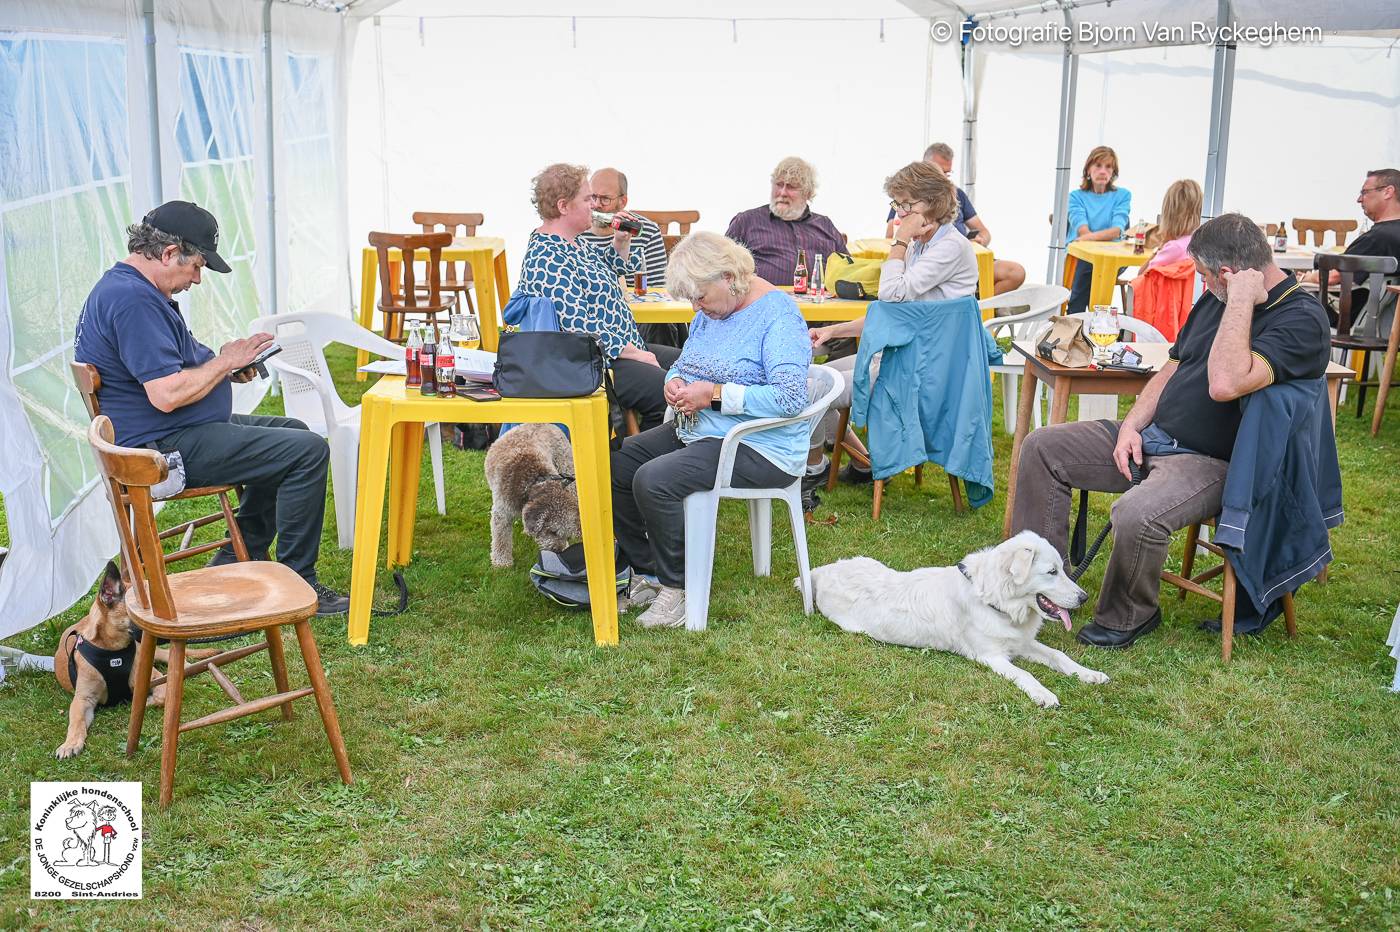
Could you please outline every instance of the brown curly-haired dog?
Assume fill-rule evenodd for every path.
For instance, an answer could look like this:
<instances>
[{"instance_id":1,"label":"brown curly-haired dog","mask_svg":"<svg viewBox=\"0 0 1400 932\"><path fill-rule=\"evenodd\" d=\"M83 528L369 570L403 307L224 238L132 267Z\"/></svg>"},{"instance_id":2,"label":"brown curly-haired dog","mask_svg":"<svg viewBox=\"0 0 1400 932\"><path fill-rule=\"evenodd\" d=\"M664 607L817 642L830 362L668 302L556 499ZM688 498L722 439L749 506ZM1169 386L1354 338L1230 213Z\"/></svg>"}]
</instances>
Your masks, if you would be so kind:
<instances>
[{"instance_id":1,"label":"brown curly-haired dog","mask_svg":"<svg viewBox=\"0 0 1400 932\"><path fill-rule=\"evenodd\" d=\"M491 557L494 566L513 565L513 521L520 515L525 530L543 550L561 551L581 535L570 445L562 430L554 424L524 424L511 429L492 445L485 459L485 475L493 497L491 519L492 540Z\"/></svg>"}]
</instances>

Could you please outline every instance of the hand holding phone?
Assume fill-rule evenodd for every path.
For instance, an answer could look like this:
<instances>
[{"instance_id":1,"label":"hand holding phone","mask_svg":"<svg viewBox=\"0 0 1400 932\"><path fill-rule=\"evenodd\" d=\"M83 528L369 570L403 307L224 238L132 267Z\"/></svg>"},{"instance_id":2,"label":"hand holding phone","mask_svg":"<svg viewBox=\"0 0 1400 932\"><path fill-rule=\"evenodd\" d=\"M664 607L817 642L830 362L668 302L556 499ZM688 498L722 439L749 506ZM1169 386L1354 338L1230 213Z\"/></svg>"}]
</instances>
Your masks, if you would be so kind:
<instances>
[{"instance_id":1,"label":"hand holding phone","mask_svg":"<svg viewBox=\"0 0 1400 932\"><path fill-rule=\"evenodd\" d=\"M268 373L265 364L268 359L282 351L282 347L275 342L271 343L255 356L247 368L255 369L260 378L268 378Z\"/></svg>"}]
</instances>

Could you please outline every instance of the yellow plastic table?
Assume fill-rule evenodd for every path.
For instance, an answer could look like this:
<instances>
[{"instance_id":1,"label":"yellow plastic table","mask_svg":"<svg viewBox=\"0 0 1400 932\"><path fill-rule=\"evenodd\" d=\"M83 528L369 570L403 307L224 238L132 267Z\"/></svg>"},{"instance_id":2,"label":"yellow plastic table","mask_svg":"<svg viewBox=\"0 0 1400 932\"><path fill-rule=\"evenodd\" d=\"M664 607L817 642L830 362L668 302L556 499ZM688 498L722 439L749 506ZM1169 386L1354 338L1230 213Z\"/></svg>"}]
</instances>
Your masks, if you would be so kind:
<instances>
[{"instance_id":1,"label":"yellow plastic table","mask_svg":"<svg viewBox=\"0 0 1400 932\"><path fill-rule=\"evenodd\" d=\"M1072 289L1074 275L1078 260L1091 263L1092 275L1088 304L1090 309L1096 305L1109 305L1113 303L1113 293L1119 269L1126 266L1143 266L1155 255L1155 249L1147 248L1141 253L1135 253L1132 244L1119 241L1083 241L1077 240L1068 244L1063 283L1067 289Z\"/></svg>"},{"instance_id":2,"label":"yellow plastic table","mask_svg":"<svg viewBox=\"0 0 1400 932\"><path fill-rule=\"evenodd\" d=\"M979 243L971 242L977 260L979 280L979 295L984 298L994 295L994 282L993 265L995 260L993 251ZM852 258L878 259L883 260L888 256L893 239L876 237L850 240L848 245Z\"/></svg>"},{"instance_id":3,"label":"yellow plastic table","mask_svg":"<svg viewBox=\"0 0 1400 932\"><path fill-rule=\"evenodd\" d=\"M451 246L442 248L442 261L468 262L472 270L481 335L481 348L494 352L497 347L501 322L500 313L510 296L504 238L475 236L456 238ZM378 253L374 247L365 247L362 252L362 283L359 316L359 325L372 330L378 286ZM369 352L357 350L357 368L369 362ZM391 262L397 265L398 250L390 250ZM418 250L418 258L427 260L428 250ZM364 381L367 373L357 372L356 380Z\"/></svg>"},{"instance_id":4,"label":"yellow plastic table","mask_svg":"<svg viewBox=\"0 0 1400 932\"><path fill-rule=\"evenodd\" d=\"M408 389L402 376L385 376L362 396L360 447L348 633L350 644L367 644L387 479L390 494L386 566L407 565L411 560L425 423L558 423L567 426L571 441L596 644L616 645L618 636L610 476L608 407L602 390L589 397L554 399L504 399L494 402L476 402L463 397L443 398L422 396L417 388Z\"/></svg>"},{"instance_id":5,"label":"yellow plastic table","mask_svg":"<svg viewBox=\"0 0 1400 932\"><path fill-rule=\"evenodd\" d=\"M690 323L697 313L690 302L677 300L663 292L652 292L642 299L628 292L627 298L635 320L639 323ZM850 321L864 316L871 302L829 298L819 303L806 300L801 296L794 296L805 320L812 322ZM790 286L781 289L791 294Z\"/></svg>"}]
</instances>

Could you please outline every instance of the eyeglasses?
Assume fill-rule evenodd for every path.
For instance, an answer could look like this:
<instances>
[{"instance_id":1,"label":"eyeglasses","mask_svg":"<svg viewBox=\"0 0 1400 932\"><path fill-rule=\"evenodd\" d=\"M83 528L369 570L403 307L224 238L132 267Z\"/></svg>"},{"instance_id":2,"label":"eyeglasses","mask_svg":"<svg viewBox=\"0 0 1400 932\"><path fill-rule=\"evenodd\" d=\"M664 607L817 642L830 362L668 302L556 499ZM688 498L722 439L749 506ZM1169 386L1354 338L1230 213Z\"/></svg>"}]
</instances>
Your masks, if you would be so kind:
<instances>
[{"instance_id":1,"label":"eyeglasses","mask_svg":"<svg viewBox=\"0 0 1400 932\"><path fill-rule=\"evenodd\" d=\"M907 213L913 212L918 204L926 203L920 200L904 203L892 200L889 203L890 208Z\"/></svg>"},{"instance_id":2,"label":"eyeglasses","mask_svg":"<svg viewBox=\"0 0 1400 932\"><path fill-rule=\"evenodd\" d=\"M1382 185L1371 188L1362 188L1360 191L1358 196L1363 196L1369 193L1375 193L1383 190L1392 185Z\"/></svg>"},{"instance_id":3,"label":"eyeglasses","mask_svg":"<svg viewBox=\"0 0 1400 932\"><path fill-rule=\"evenodd\" d=\"M615 201L621 201L621 195L615 196L607 195L591 194L589 198L590 202L601 205L609 204Z\"/></svg>"}]
</instances>

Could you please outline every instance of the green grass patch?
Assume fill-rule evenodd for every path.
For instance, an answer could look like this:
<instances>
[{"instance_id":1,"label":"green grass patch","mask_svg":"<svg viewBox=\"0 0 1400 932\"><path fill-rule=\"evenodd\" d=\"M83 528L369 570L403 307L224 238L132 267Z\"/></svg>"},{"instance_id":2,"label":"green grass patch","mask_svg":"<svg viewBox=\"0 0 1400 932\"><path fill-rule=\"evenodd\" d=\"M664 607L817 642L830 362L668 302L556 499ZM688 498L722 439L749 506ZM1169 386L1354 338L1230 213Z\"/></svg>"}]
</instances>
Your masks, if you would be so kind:
<instances>
[{"instance_id":1,"label":"green grass patch","mask_svg":"<svg viewBox=\"0 0 1400 932\"><path fill-rule=\"evenodd\" d=\"M773 577L752 577L743 509L723 507L709 632L644 632L624 618L619 648L594 648L587 614L557 611L528 585L529 539L518 535L516 568L489 567L489 502L480 453L446 452L448 516L435 514L429 469L423 469L409 613L373 622L368 647L348 647L343 618L315 623L355 773L353 786L340 786L313 705L285 724L272 713L184 736L172 809L157 812L158 717L148 717L142 749L131 762L121 756L127 709L100 710L83 755L59 763L68 698L50 677L23 675L0 695L0 926L39 928L703 928L1288 929L1400 927L1400 698L1386 691L1394 667L1382 645L1399 591L1394 470L1400 412L1376 440L1346 411L1338 422L1348 518L1336 533L1332 582L1299 593L1297 642L1286 641L1281 626L1237 642L1233 664L1221 665L1218 639L1195 630L1211 604L1167 598L1162 628L1126 653L1092 652L1050 625L1041 637L1114 678L1098 688L1033 667L1064 705L1043 712L1008 682L956 656L881 646L800 611L790 538L776 521ZM146 782L145 900L138 903L33 903L28 900L28 782L82 778ZM951 562L1000 538L1003 497L973 515L956 515L936 468L920 492L905 478L892 483L881 522L871 522L869 488L841 488L827 500L841 522L808 531L814 565L863 553L904 569ZM351 553L338 551L329 507L320 570L327 583L348 588ZM62 629L86 612L87 602L9 643L51 653ZM231 668L246 694L272 689L264 661L253 657ZM222 694L203 676L188 687L188 715L214 710ZM1004 477L1011 438L997 432L998 481ZM381 571L378 596L390 605L393 585ZM1097 594L1103 557L1085 580ZM341 379L347 401L366 384Z\"/></svg>"}]
</instances>

